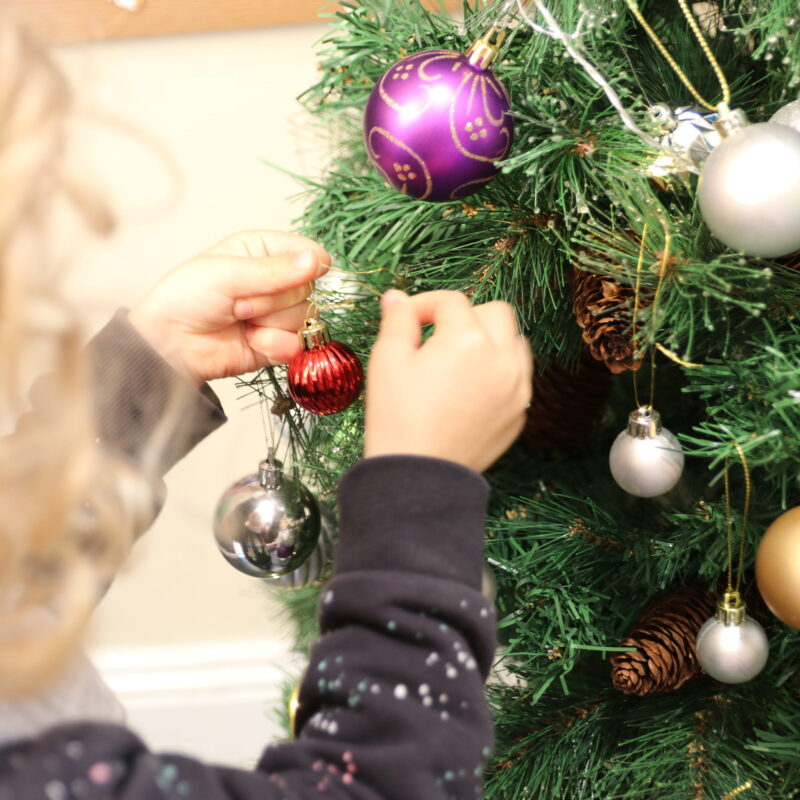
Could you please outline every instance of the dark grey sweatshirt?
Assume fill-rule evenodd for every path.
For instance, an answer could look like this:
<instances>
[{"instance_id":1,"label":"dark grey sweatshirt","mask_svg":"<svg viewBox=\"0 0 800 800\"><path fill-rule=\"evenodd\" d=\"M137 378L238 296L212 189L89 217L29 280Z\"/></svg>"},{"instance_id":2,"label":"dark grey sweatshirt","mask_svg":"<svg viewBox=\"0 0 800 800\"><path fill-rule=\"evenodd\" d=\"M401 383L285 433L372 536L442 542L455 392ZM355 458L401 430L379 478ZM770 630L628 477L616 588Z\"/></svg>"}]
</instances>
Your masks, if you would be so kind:
<instances>
[{"instance_id":1,"label":"dark grey sweatshirt","mask_svg":"<svg viewBox=\"0 0 800 800\"><path fill-rule=\"evenodd\" d=\"M494 606L481 595L482 543L488 487L481 475L454 463L422 457L391 456L362 460L345 475L339 487L340 539L334 575L323 591L319 609L321 635L313 647L300 691L296 741L268 745L253 771L216 766L174 754L152 753L136 735L123 727L88 723L56 727L33 740L18 741L0 750L0 800L181 800L325 800L474 800L480 793L483 771L492 749L492 727L482 688L493 658L495 639ZM125 321L119 314L90 344L100 391L100 426L103 438L135 456L163 413L174 373ZM165 470L224 419L214 394L206 388L185 398L190 425L173 437L163 464Z\"/></svg>"}]
</instances>

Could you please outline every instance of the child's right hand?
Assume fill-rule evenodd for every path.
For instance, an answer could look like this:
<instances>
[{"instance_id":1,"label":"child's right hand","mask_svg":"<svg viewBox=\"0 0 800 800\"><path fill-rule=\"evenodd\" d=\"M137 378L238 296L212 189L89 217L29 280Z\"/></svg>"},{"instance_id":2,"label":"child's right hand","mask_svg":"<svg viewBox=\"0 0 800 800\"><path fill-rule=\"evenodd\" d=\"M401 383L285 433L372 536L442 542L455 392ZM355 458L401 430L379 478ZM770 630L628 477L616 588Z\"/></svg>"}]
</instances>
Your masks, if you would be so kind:
<instances>
[{"instance_id":1,"label":"child's right hand","mask_svg":"<svg viewBox=\"0 0 800 800\"><path fill-rule=\"evenodd\" d=\"M369 363L366 402L365 457L398 454L429 456L453 461L481 472L490 466L513 442L521 432L532 393L532 357L528 341L519 334L513 310L506 302L493 302L473 307L461 292L435 291L410 297L393 289L382 297L382 323ZM421 345L421 324L434 323L434 333Z\"/></svg>"}]
</instances>

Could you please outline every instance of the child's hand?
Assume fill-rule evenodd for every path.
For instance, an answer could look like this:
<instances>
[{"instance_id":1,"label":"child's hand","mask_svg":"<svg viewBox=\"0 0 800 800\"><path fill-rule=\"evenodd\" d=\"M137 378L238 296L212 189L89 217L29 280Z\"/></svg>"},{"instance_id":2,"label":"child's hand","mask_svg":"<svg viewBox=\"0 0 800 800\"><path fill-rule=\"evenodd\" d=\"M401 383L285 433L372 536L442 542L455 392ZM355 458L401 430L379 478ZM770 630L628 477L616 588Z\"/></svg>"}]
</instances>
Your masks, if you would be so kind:
<instances>
[{"instance_id":1,"label":"child's hand","mask_svg":"<svg viewBox=\"0 0 800 800\"><path fill-rule=\"evenodd\" d=\"M412 454L447 459L483 472L511 445L523 428L526 408L532 397L532 359L529 344L519 333L512 308L503 301L472 307L466 297L458 292L436 291L409 297L398 291L387 292L382 299L382 325L369 362L366 404L365 456ZM421 345L421 324L435 323L435 332Z\"/></svg>"},{"instance_id":2,"label":"child's hand","mask_svg":"<svg viewBox=\"0 0 800 800\"><path fill-rule=\"evenodd\" d=\"M326 273L331 260L324 248L309 239L286 233L253 231L235 234L168 273L129 313L129 320L145 339L177 370L198 385L207 380L236 375L290 360L300 349L297 331L302 325L315 279Z\"/></svg>"}]
</instances>

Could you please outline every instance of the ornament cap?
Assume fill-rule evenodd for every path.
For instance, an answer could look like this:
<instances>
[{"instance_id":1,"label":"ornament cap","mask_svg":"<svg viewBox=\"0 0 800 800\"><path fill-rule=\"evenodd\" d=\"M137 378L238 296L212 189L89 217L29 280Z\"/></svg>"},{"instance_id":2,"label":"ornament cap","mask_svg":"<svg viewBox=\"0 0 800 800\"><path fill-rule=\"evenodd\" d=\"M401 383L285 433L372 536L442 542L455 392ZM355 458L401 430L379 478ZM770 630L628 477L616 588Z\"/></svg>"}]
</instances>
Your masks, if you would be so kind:
<instances>
[{"instance_id":1,"label":"ornament cap","mask_svg":"<svg viewBox=\"0 0 800 800\"><path fill-rule=\"evenodd\" d=\"M725 593L717 605L717 612L716 616L717 620L727 626L735 625L737 626L742 624L746 618L746 605L737 591L731 591Z\"/></svg>"},{"instance_id":2,"label":"ornament cap","mask_svg":"<svg viewBox=\"0 0 800 800\"><path fill-rule=\"evenodd\" d=\"M270 448L267 459L260 462L259 467L259 483L264 489L273 490L280 488L283 475L281 462L275 459L272 449Z\"/></svg>"},{"instance_id":3,"label":"ornament cap","mask_svg":"<svg viewBox=\"0 0 800 800\"><path fill-rule=\"evenodd\" d=\"M466 56L469 64L481 70L488 69L496 59L499 53L499 47L504 39L506 34L505 30L494 25L487 33L475 40L466 53Z\"/></svg>"},{"instance_id":4,"label":"ornament cap","mask_svg":"<svg viewBox=\"0 0 800 800\"><path fill-rule=\"evenodd\" d=\"M308 350L328 344L331 340L331 336L327 324L317 318L307 318L304 323L303 327L297 332L304 350Z\"/></svg>"},{"instance_id":5,"label":"ornament cap","mask_svg":"<svg viewBox=\"0 0 800 800\"><path fill-rule=\"evenodd\" d=\"M627 433L634 438L647 439L651 439L657 437L662 429L660 413L649 406L642 406L629 413Z\"/></svg>"},{"instance_id":6,"label":"ornament cap","mask_svg":"<svg viewBox=\"0 0 800 800\"><path fill-rule=\"evenodd\" d=\"M719 117L714 123L714 127L723 139L731 136L741 131L749 125L749 121L744 111L740 109L731 109L726 106L720 105L719 110Z\"/></svg>"}]
</instances>

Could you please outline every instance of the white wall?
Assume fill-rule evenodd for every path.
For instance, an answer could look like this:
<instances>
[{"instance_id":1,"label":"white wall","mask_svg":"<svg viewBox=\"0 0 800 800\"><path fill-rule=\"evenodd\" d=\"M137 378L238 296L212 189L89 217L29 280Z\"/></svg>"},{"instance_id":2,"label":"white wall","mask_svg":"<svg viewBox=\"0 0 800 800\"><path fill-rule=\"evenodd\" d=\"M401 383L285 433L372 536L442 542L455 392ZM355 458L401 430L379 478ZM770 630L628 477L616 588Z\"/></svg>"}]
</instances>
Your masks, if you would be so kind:
<instances>
[{"instance_id":1,"label":"white wall","mask_svg":"<svg viewBox=\"0 0 800 800\"><path fill-rule=\"evenodd\" d=\"M121 224L111 239L67 248L74 273L70 290L94 331L120 306L129 305L166 270L231 232L251 228L288 229L302 207L287 201L299 188L290 178L260 163L263 158L305 175L315 175L325 158L325 143L314 133L294 98L317 79L313 45L325 32L324 24L62 47L57 54L74 81L80 102L75 138L87 180L103 186L119 214ZM156 745L242 763L252 760L272 731L263 707L275 699L274 684L280 676L268 663L284 665L291 632L279 605L269 599L260 582L237 573L217 553L211 533L211 515L219 494L232 482L255 469L265 449L258 410L238 398L232 382L216 382L230 421L171 471L167 506L99 608L91 632L90 647L131 708L133 720ZM175 680L189 663L197 679L192 691L174 692ZM97 120L100 114L117 119L113 125ZM227 724L236 708L241 715L235 725ZM181 177L177 188L171 170Z\"/></svg>"}]
</instances>

